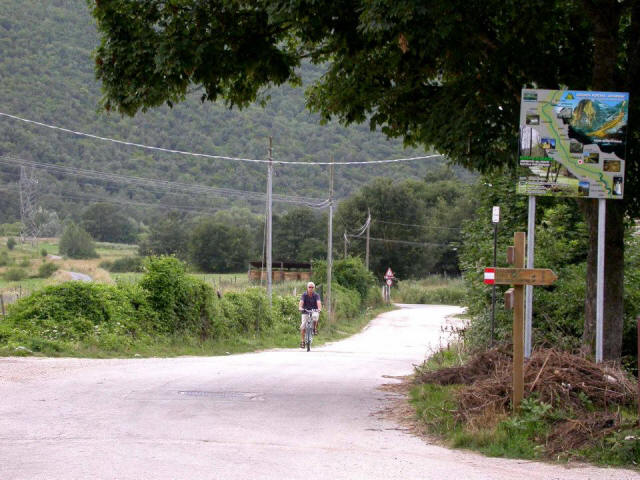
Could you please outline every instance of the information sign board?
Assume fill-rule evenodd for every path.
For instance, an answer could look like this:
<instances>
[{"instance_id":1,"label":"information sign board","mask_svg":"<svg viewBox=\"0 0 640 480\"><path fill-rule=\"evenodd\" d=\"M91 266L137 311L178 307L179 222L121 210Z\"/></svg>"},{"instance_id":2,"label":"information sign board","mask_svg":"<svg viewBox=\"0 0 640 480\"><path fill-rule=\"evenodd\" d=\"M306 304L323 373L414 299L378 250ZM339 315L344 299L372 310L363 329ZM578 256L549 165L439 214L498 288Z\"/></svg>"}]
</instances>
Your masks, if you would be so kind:
<instances>
[{"instance_id":1,"label":"information sign board","mask_svg":"<svg viewBox=\"0 0 640 480\"><path fill-rule=\"evenodd\" d=\"M562 90L523 89L520 116L520 139L517 193L529 195L619 199L623 199L626 138L628 119L629 94L625 92L606 92Z\"/></svg>"}]
</instances>

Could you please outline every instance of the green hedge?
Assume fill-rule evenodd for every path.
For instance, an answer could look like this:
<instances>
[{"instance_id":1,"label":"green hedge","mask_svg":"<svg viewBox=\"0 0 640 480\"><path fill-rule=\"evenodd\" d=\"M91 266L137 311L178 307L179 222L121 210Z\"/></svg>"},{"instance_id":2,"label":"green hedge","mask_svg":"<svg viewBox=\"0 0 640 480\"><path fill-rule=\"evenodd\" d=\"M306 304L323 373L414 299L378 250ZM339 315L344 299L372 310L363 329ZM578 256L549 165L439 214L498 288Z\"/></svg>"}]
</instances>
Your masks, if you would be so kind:
<instances>
[{"instance_id":1,"label":"green hedge","mask_svg":"<svg viewBox=\"0 0 640 480\"><path fill-rule=\"evenodd\" d=\"M67 282L63 284L48 287L22 299L10 306L7 318L0 326L0 343L21 345L34 351L51 350L56 351L76 343L92 344L109 349L117 349L129 345L137 338L148 335L153 324L154 312L150 308L145 298L146 294L136 287L121 288L112 286L81 282Z\"/></svg>"},{"instance_id":2,"label":"green hedge","mask_svg":"<svg viewBox=\"0 0 640 480\"><path fill-rule=\"evenodd\" d=\"M264 335L285 336L299 332L300 316L298 309L298 298L273 295L271 308L264 291L255 288L240 292L228 292L219 298L211 286L186 274L185 265L174 257L149 257L145 263L145 273L139 283L118 286L80 282L70 282L48 287L18 301L10 307L6 321L0 323L0 348L12 350L21 345L32 351L45 353L70 352L90 348L110 352L135 351L136 345L149 344L170 339L193 339L188 341L231 338L242 338ZM342 319L352 320L361 312L363 300L357 290L346 288L336 283L334 287L334 304L336 315ZM378 297L375 287L365 292L371 301Z\"/></svg>"}]
</instances>

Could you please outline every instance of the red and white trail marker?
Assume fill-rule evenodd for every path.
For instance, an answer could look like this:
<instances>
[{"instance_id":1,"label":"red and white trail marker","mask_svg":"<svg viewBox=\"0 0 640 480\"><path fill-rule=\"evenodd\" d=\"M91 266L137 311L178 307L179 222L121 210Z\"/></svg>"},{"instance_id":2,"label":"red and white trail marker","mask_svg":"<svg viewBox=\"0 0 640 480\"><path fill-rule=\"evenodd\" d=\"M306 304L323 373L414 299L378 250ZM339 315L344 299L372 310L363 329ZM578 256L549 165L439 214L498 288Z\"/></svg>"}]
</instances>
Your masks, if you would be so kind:
<instances>
[{"instance_id":1,"label":"red and white trail marker","mask_svg":"<svg viewBox=\"0 0 640 480\"><path fill-rule=\"evenodd\" d=\"M495 268L485 268L484 271L484 283L487 284L494 284L495 282Z\"/></svg>"}]
</instances>

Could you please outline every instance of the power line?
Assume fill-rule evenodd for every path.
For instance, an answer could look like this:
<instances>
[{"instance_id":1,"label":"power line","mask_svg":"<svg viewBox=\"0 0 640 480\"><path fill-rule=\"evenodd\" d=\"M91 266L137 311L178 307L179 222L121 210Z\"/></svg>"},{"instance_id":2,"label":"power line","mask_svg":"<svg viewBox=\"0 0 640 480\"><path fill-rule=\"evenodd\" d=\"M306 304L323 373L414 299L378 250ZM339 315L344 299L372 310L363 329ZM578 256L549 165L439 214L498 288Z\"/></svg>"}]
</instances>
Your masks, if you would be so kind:
<instances>
[{"instance_id":1,"label":"power line","mask_svg":"<svg viewBox=\"0 0 640 480\"><path fill-rule=\"evenodd\" d=\"M403 226L416 227L428 229L439 229L456 230L460 230L463 228L461 227L443 227L433 226L414 224L409 224L379 220L375 219L374 222L379 223L398 225Z\"/></svg>"},{"instance_id":2,"label":"power line","mask_svg":"<svg viewBox=\"0 0 640 480\"><path fill-rule=\"evenodd\" d=\"M395 243L411 245L416 246L425 246L448 247L452 247L453 249L457 249L456 245L436 243L421 242L417 242L402 240L390 239L371 237L369 236L370 240L386 242L387 243ZM361 236L347 234L348 237L359 238L364 238Z\"/></svg>"},{"instance_id":3,"label":"power line","mask_svg":"<svg viewBox=\"0 0 640 480\"><path fill-rule=\"evenodd\" d=\"M20 117L6 113L0 112L0 116L43 127L75 135L82 136L102 141L167 153L214 159L233 161L237 162L260 163L269 163L268 159L254 159L214 155L184 151L159 147L124 141L73 130ZM445 155L437 154L430 155L393 159L347 162L317 162L285 161L273 160L272 164L291 165L323 166L326 165L362 165L394 163L406 162L436 158L443 158Z\"/></svg>"},{"instance_id":4,"label":"power line","mask_svg":"<svg viewBox=\"0 0 640 480\"><path fill-rule=\"evenodd\" d=\"M231 196L261 201L267 197L264 193L258 192L184 183L115 174L104 172L31 161L6 155L0 157L0 164L12 166L27 166L65 175L70 175L93 179L103 180L108 182L129 184L166 190L226 197ZM319 199L307 197L273 194L273 201L305 206L318 209L326 208L329 203L328 199Z\"/></svg>"}]
</instances>

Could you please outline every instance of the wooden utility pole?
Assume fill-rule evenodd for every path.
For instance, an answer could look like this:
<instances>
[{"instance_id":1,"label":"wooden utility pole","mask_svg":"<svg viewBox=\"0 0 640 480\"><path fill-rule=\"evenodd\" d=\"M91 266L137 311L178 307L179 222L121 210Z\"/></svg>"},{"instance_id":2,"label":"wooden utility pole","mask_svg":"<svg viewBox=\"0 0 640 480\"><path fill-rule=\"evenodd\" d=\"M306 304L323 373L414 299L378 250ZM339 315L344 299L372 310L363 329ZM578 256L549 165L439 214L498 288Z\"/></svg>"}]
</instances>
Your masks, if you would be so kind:
<instances>
[{"instance_id":1,"label":"wooden utility pole","mask_svg":"<svg viewBox=\"0 0 640 480\"><path fill-rule=\"evenodd\" d=\"M332 232L333 210L333 187L334 175L333 156L329 167L330 179L329 206L328 240L327 263L327 288L325 300L329 320L332 320L331 290L332 276Z\"/></svg>"},{"instance_id":2,"label":"wooden utility pole","mask_svg":"<svg viewBox=\"0 0 640 480\"><path fill-rule=\"evenodd\" d=\"M525 268L525 250L526 238L524 232L515 232L514 237L514 246L508 247L507 252L507 261L516 268L485 268L485 284L510 284L514 286L505 293L505 307L513 309L513 387L512 406L514 410L518 408L523 399L524 391L524 355L525 285L550 285L558 278L551 269Z\"/></svg>"},{"instance_id":3,"label":"wooden utility pole","mask_svg":"<svg viewBox=\"0 0 640 480\"><path fill-rule=\"evenodd\" d=\"M272 178L273 174L272 153L272 137L269 137L268 159L269 161L268 165L267 186L267 235L266 241L267 259L267 294L270 306L272 305Z\"/></svg>"},{"instance_id":4,"label":"wooden utility pole","mask_svg":"<svg viewBox=\"0 0 640 480\"><path fill-rule=\"evenodd\" d=\"M368 209L368 214L366 232L366 244L365 263L366 269L369 270L369 260L370 238L370 228L371 218L370 209Z\"/></svg>"},{"instance_id":5,"label":"wooden utility pole","mask_svg":"<svg viewBox=\"0 0 640 480\"><path fill-rule=\"evenodd\" d=\"M347 238L347 234L345 230L344 235L344 257L342 258L346 259L347 257L347 243L348 239Z\"/></svg>"}]
</instances>

